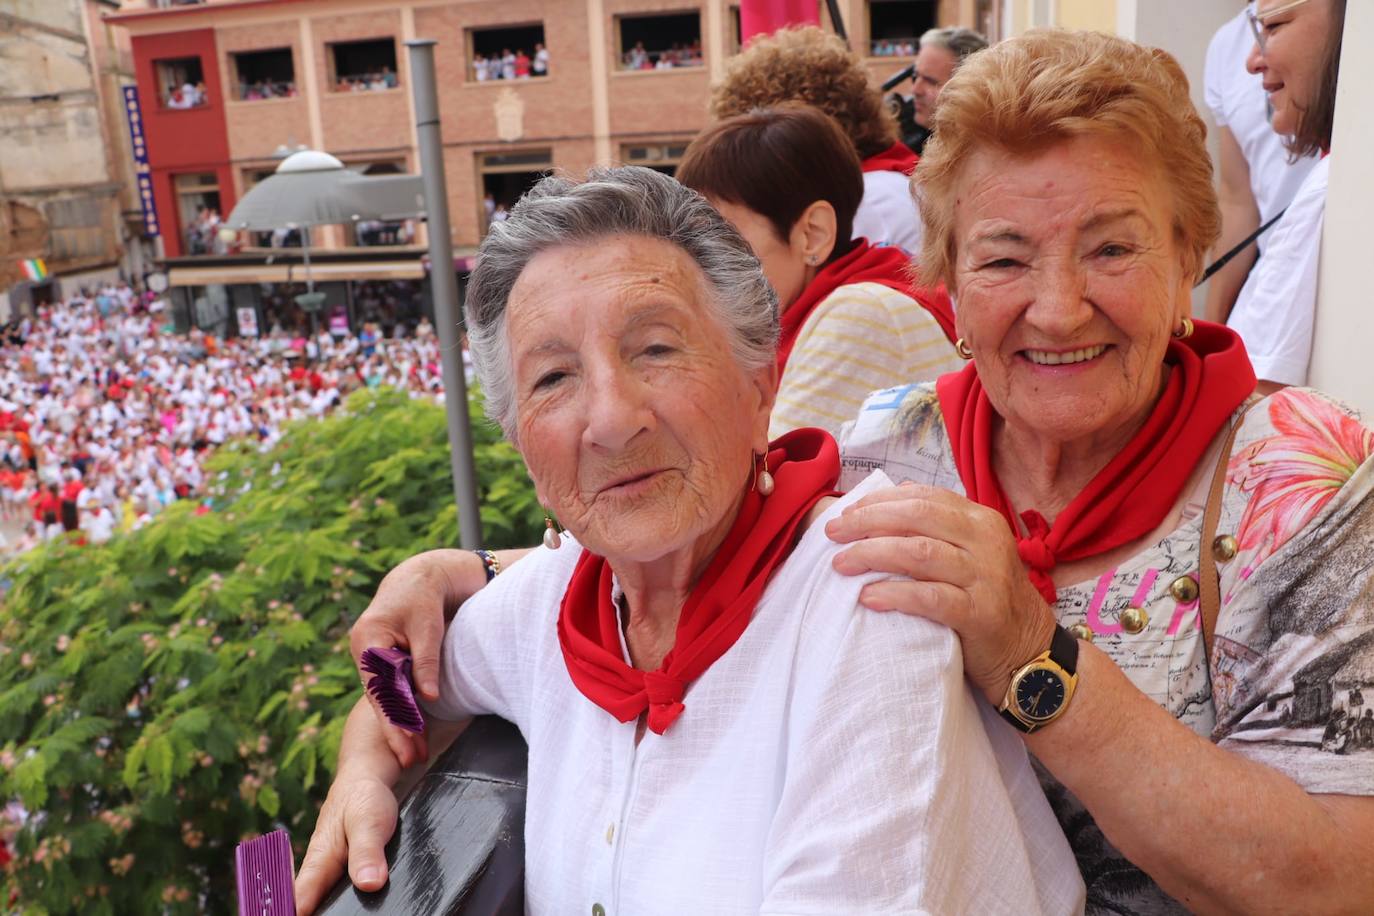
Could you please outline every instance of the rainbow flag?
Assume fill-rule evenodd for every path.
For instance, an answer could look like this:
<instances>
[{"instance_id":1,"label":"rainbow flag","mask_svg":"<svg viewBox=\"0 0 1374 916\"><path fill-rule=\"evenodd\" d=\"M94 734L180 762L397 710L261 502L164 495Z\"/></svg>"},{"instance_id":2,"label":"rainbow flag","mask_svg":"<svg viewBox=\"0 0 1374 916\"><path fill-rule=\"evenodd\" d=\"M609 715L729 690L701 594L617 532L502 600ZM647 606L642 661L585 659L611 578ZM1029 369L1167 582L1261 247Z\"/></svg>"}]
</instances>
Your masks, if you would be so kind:
<instances>
[{"instance_id":1,"label":"rainbow flag","mask_svg":"<svg viewBox=\"0 0 1374 916\"><path fill-rule=\"evenodd\" d=\"M47 279L49 275L46 265L43 259L27 259L21 262L21 267L24 274L27 279L32 282L41 282Z\"/></svg>"}]
</instances>

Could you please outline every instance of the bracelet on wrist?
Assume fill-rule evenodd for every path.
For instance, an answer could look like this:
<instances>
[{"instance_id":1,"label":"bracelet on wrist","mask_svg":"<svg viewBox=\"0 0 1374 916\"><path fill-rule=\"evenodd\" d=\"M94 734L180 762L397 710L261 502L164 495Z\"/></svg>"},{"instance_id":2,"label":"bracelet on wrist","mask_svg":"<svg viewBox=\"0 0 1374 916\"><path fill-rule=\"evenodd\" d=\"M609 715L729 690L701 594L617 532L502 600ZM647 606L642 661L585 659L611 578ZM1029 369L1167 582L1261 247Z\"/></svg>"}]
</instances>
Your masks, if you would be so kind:
<instances>
[{"instance_id":1,"label":"bracelet on wrist","mask_svg":"<svg viewBox=\"0 0 1374 916\"><path fill-rule=\"evenodd\" d=\"M489 584L501 571L501 564L499 559L494 552L484 549L477 549L473 551L478 557L482 561L486 577L486 580Z\"/></svg>"}]
</instances>

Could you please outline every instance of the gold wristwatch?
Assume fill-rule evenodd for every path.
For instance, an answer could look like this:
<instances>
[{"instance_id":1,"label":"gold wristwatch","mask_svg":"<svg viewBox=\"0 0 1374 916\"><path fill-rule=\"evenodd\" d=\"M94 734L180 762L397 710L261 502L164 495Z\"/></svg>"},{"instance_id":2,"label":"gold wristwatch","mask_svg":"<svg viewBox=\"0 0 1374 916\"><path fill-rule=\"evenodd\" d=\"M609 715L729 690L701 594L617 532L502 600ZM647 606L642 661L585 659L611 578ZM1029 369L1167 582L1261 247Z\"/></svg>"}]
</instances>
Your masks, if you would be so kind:
<instances>
[{"instance_id":1,"label":"gold wristwatch","mask_svg":"<svg viewBox=\"0 0 1374 916\"><path fill-rule=\"evenodd\" d=\"M1076 687L1077 640L1063 628L1056 624L1050 648L1013 672L1004 700L998 709L1001 716L1024 733L1031 733L1056 720L1067 708Z\"/></svg>"}]
</instances>

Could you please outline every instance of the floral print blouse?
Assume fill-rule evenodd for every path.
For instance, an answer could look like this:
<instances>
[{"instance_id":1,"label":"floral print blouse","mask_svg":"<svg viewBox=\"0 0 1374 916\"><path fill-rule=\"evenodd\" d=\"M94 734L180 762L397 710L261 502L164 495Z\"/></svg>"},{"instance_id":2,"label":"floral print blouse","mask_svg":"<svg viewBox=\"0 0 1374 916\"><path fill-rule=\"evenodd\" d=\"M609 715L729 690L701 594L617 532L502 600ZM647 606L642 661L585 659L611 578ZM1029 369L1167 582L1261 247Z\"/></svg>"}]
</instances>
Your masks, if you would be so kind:
<instances>
[{"instance_id":1,"label":"floral print blouse","mask_svg":"<svg viewBox=\"0 0 1374 916\"><path fill-rule=\"evenodd\" d=\"M1244 415L1229 457L1215 548L1222 597L1211 664L1205 663L1197 594L1203 503L1188 504L1174 532L1096 579L1058 588L1056 615L1063 626L1082 624L1136 686L1202 737L1286 774L1310 793L1374 795L1374 431L1357 412L1311 389L1288 388L1258 402ZM842 435L842 489L847 489L879 467L896 481L911 480L963 492L933 385L913 385L875 393ZM1115 850L1072 794L1041 768L1041 782L1077 855L1088 888L1088 913L1161 914L1187 911Z\"/></svg>"}]
</instances>

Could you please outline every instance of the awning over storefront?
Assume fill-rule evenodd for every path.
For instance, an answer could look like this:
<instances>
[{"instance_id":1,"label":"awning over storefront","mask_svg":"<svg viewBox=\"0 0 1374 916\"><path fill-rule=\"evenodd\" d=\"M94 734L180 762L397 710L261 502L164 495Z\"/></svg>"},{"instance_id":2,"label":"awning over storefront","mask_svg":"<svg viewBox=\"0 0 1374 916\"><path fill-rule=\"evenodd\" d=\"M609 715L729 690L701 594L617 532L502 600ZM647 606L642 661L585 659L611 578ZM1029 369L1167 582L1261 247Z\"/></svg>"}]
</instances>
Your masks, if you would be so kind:
<instances>
[{"instance_id":1,"label":"awning over storefront","mask_svg":"<svg viewBox=\"0 0 1374 916\"><path fill-rule=\"evenodd\" d=\"M424 265L417 261L390 261L339 263L312 263L311 274L316 282L335 280L410 280L423 279L425 275ZM303 265L291 265L291 282L305 282L305 269Z\"/></svg>"},{"instance_id":2,"label":"awning over storefront","mask_svg":"<svg viewBox=\"0 0 1374 916\"><path fill-rule=\"evenodd\" d=\"M304 264L259 265L224 265L197 267L172 267L169 272L169 285L174 286L202 286L214 284L232 285L236 284L306 282ZM315 282L349 280L416 280L425 278L424 264L419 259L410 261L366 261L327 263L316 262L311 265L311 274Z\"/></svg>"},{"instance_id":3,"label":"awning over storefront","mask_svg":"<svg viewBox=\"0 0 1374 916\"><path fill-rule=\"evenodd\" d=\"M246 265L240 266L173 267L168 274L169 286L202 286L214 284L234 284L287 282L290 265Z\"/></svg>"}]
</instances>

